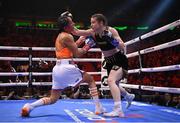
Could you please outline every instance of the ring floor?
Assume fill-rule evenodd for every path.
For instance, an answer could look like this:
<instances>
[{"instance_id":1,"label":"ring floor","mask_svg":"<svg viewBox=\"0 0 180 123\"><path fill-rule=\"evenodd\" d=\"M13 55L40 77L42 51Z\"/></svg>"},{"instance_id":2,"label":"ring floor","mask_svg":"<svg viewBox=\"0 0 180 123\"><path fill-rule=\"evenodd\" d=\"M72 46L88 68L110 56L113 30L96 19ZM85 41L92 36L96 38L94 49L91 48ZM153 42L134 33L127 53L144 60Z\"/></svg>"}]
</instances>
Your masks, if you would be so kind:
<instances>
[{"instance_id":1,"label":"ring floor","mask_svg":"<svg viewBox=\"0 0 180 123\"><path fill-rule=\"evenodd\" d=\"M36 100L1 100L0 103L0 122L64 122L62 123L69 122L76 122L83 123L88 122L99 123L112 122L110 123L127 122L180 122L180 110L175 108L167 107L152 105L144 103L134 101L129 109L125 109L125 106L126 102L122 100L123 111L124 109L125 117L123 118L116 117L114 118L109 117L105 117L102 115L97 115L93 114L94 108L93 100L88 99L84 100L80 99L64 99L60 100L56 103L52 105L45 106L39 107L33 110L31 113L29 117L21 117L20 115L20 111L22 107L25 103L29 103L34 101ZM101 101L103 105L106 109L107 111L111 111L113 107L113 100L109 99L101 99Z\"/></svg>"}]
</instances>

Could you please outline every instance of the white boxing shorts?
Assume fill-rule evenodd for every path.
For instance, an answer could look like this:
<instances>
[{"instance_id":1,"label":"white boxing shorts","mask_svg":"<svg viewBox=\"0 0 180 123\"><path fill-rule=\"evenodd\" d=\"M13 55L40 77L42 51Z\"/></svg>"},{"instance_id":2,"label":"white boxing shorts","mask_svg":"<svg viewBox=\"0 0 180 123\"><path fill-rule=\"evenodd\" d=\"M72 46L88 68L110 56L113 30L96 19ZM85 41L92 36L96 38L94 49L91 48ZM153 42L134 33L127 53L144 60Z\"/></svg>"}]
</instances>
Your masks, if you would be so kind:
<instances>
[{"instance_id":1,"label":"white boxing shorts","mask_svg":"<svg viewBox=\"0 0 180 123\"><path fill-rule=\"evenodd\" d=\"M64 59L60 59L62 60L57 60L56 64L53 69L52 76L52 89L55 90L61 90L66 88L67 87L71 86L73 87L80 83L82 80L82 75L83 71L81 71L75 64L69 63L73 60Z\"/></svg>"}]
</instances>

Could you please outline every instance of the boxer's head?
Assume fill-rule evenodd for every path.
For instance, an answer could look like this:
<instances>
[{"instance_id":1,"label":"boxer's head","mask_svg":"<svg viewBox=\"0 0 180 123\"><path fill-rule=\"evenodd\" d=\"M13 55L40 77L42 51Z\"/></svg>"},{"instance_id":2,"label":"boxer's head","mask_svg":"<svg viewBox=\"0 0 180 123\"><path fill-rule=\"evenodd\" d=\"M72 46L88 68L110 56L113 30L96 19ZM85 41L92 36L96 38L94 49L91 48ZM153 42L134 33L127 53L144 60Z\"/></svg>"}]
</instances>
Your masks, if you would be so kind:
<instances>
[{"instance_id":1,"label":"boxer's head","mask_svg":"<svg viewBox=\"0 0 180 123\"><path fill-rule=\"evenodd\" d=\"M58 19L57 24L58 27L60 32L64 31L67 32L71 32L73 30L74 26L74 22L72 20L72 14L68 12L63 12L65 13L62 13Z\"/></svg>"},{"instance_id":2,"label":"boxer's head","mask_svg":"<svg viewBox=\"0 0 180 123\"><path fill-rule=\"evenodd\" d=\"M96 31L105 26L107 26L107 21L106 17L102 14L95 14L91 16L91 28L95 31Z\"/></svg>"},{"instance_id":3,"label":"boxer's head","mask_svg":"<svg viewBox=\"0 0 180 123\"><path fill-rule=\"evenodd\" d=\"M68 11L64 12L61 14L61 17L70 17L72 19L73 18L72 14Z\"/></svg>"}]
</instances>

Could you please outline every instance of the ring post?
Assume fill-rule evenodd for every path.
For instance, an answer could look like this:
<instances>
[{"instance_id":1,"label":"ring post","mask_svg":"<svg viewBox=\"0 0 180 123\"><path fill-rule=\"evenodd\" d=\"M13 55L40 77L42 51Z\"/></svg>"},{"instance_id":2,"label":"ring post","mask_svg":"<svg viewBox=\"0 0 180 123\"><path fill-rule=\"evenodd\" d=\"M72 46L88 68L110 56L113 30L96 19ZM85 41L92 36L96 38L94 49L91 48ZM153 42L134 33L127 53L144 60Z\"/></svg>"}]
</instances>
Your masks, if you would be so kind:
<instances>
[{"instance_id":1,"label":"ring post","mask_svg":"<svg viewBox=\"0 0 180 123\"><path fill-rule=\"evenodd\" d=\"M143 79L142 76L142 59L140 51L138 51L139 65L140 69L139 70L139 78L141 83L139 84L142 85L143 80L141 79ZM139 88L139 96L141 102L142 100L142 95L141 90L141 86Z\"/></svg>"},{"instance_id":2,"label":"ring post","mask_svg":"<svg viewBox=\"0 0 180 123\"><path fill-rule=\"evenodd\" d=\"M32 95L32 47L29 47L29 79L28 86L27 84L29 94Z\"/></svg>"}]
</instances>

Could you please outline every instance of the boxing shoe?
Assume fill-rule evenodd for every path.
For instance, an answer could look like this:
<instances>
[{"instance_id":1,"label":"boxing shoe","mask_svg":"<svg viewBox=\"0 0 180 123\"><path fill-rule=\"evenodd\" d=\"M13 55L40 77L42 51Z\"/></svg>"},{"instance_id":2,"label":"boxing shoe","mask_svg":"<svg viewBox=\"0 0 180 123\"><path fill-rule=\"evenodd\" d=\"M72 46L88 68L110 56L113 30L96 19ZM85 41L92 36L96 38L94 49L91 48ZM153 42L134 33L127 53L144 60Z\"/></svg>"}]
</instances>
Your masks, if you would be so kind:
<instances>
[{"instance_id":1,"label":"boxing shoe","mask_svg":"<svg viewBox=\"0 0 180 123\"><path fill-rule=\"evenodd\" d=\"M135 97L135 94L128 94L125 98L127 102L126 107L127 110L131 105L131 104Z\"/></svg>"},{"instance_id":2,"label":"boxing shoe","mask_svg":"<svg viewBox=\"0 0 180 123\"><path fill-rule=\"evenodd\" d=\"M33 108L29 103L26 103L21 110L21 116L24 117L28 117L30 113Z\"/></svg>"},{"instance_id":3,"label":"boxing shoe","mask_svg":"<svg viewBox=\"0 0 180 123\"><path fill-rule=\"evenodd\" d=\"M125 116L122 110L118 109L115 109L111 112L102 114L106 117L125 117Z\"/></svg>"},{"instance_id":4,"label":"boxing shoe","mask_svg":"<svg viewBox=\"0 0 180 123\"><path fill-rule=\"evenodd\" d=\"M102 107L102 105L98 106L96 106L95 111L96 116L97 115L102 114L106 112L106 109Z\"/></svg>"}]
</instances>

